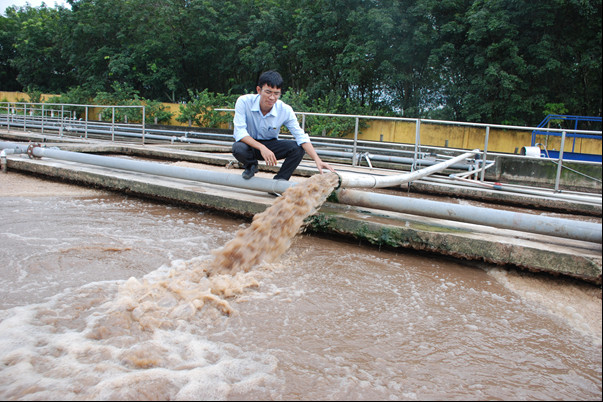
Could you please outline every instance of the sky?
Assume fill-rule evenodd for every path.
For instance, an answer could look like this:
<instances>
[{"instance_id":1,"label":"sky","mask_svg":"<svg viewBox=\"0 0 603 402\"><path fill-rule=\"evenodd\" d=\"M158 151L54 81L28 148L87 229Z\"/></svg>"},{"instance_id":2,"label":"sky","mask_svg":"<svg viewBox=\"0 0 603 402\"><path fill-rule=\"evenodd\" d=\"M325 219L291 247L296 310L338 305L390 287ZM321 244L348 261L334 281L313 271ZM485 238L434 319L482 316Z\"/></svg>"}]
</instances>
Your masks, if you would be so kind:
<instances>
[{"instance_id":1,"label":"sky","mask_svg":"<svg viewBox=\"0 0 603 402\"><path fill-rule=\"evenodd\" d=\"M0 14L5 15L5 9L10 6L14 6L21 7L25 6L27 2L32 7L38 7L44 2L48 8L55 8L55 3L59 5L63 5L64 6L69 7L69 4L64 0L0 0Z\"/></svg>"}]
</instances>

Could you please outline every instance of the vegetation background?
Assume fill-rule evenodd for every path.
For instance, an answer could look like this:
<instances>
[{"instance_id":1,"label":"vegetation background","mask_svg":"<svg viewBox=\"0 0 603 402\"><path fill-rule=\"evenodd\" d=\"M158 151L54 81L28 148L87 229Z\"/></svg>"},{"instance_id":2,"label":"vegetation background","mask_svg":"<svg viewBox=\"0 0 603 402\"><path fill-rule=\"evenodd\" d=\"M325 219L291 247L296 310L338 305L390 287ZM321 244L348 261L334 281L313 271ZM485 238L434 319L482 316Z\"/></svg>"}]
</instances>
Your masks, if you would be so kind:
<instances>
[{"instance_id":1,"label":"vegetation background","mask_svg":"<svg viewBox=\"0 0 603 402\"><path fill-rule=\"evenodd\" d=\"M0 91L25 91L32 97L42 93L62 94L54 100L68 103L111 102L107 104L182 102L181 119L201 118L196 111L214 107L232 107L238 94L254 92L258 75L269 68L279 70L285 79L285 100L297 111L401 116L499 124L537 125L548 113L602 116L601 0L261 0L67 0L71 7L10 7L0 18Z\"/></svg>"}]
</instances>

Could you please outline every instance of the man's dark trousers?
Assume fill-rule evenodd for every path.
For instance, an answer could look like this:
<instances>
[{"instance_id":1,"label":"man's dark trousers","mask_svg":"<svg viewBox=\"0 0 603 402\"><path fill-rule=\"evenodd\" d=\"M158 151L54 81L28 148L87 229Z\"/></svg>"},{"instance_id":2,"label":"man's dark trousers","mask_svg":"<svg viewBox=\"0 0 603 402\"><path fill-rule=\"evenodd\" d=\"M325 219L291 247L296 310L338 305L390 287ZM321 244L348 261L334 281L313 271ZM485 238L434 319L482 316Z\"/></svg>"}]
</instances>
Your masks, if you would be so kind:
<instances>
[{"instance_id":1,"label":"man's dark trousers","mask_svg":"<svg viewBox=\"0 0 603 402\"><path fill-rule=\"evenodd\" d=\"M284 140L272 139L270 140L258 140L275 154L277 160L285 159L281 167L274 179L280 179L289 180L294 171L300 163L305 153L304 149L293 140ZM240 141L233 143L232 152L234 157L247 168L250 165L258 164L258 160L264 160L259 150L255 149Z\"/></svg>"}]
</instances>

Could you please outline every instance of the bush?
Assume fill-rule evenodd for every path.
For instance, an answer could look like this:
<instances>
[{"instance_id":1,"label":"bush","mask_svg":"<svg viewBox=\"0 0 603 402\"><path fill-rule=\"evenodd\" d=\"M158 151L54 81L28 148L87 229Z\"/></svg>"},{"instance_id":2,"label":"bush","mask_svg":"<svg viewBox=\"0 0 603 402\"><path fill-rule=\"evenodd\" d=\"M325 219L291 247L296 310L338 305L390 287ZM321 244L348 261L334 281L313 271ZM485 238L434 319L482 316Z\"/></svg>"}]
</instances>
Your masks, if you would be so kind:
<instances>
[{"instance_id":1,"label":"bush","mask_svg":"<svg viewBox=\"0 0 603 402\"><path fill-rule=\"evenodd\" d=\"M306 112L332 114L367 115L372 114L367 107L363 107L359 102L355 102L347 98L345 99L333 92L329 93L326 97L310 100L308 96L303 90L299 92L288 92L283 95L283 101L293 107L294 111L298 112ZM311 135L318 136L343 137L354 133L356 121L355 117L306 116L305 123L305 131ZM359 122L359 129L366 127L366 120L362 119Z\"/></svg>"},{"instance_id":2,"label":"bush","mask_svg":"<svg viewBox=\"0 0 603 402\"><path fill-rule=\"evenodd\" d=\"M176 120L182 123L194 124L201 127L214 128L219 128L223 125L232 121L232 115L227 112L215 111L214 108L230 108L234 107L234 103L238 95L227 95L209 92L206 88L202 92L188 90L191 101L180 105L180 113Z\"/></svg>"},{"instance_id":3,"label":"bush","mask_svg":"<svg viewBox=\"0 0 603 402\"><path fill-rule=\"evenodd\" d=\"M139 92L128 84L122 84L115 81L112 85L113 92L99 92L94 99L94 103L100 105L131 106L143 106L139 97ZM132 108L106 107L101 110L99 116L104 119L113 118L113 112L116 122L142 122L142 108Z\"/></svg>"},{"instance_id":4,"label":"bush","mask_svg":"<svg viewBox=\"0 0 603 402\"><path fill-rule=\"evenodd\" d=\"M45 103L79 104L84 104L82 105L90 104L93 97L93 94L88 90L84 89L80 86L70 88L66 93L63 93L58 96L54 96L47 99ZM65 106L63 110L70 111L75 111L79 117L84 117L85 111L84 107L69 106Z\"/></svg>"}]
</instances>

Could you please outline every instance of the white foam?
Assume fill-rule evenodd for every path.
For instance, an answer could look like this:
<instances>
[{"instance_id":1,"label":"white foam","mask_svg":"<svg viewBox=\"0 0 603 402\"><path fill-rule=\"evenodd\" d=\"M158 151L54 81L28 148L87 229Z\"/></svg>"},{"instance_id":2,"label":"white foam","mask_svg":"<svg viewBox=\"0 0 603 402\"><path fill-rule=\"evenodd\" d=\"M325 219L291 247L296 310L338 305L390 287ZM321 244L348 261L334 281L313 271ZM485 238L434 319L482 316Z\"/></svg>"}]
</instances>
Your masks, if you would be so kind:
<instances>
[{"instance_id":1,"label":"white foam","mask_svg":"<svg viewBox=\"0 0 603 402\"><path fill-rule=\"evenodd\" d=\"M123 399L144 400L158 393L162 399L194 400L225 399L230 392L238 392L259 383L269 382L276 367L276 360L268 354L245 351L232 344L210 341L203 336L203 329L211 320L222 319L220 314L207 317L198 315L170 330L154 329L141 330L136 328L135 321L126 320L122 314L137 302L118 297L116 291L118 286L140 288L145 282L132 278L126 281L90 284L78 289L69 290L44 303L2 311L0 326L2 375L0 382L0 396L4 399L39 399L54 400L77 399Z\"/></svg>"}]
</instances>

